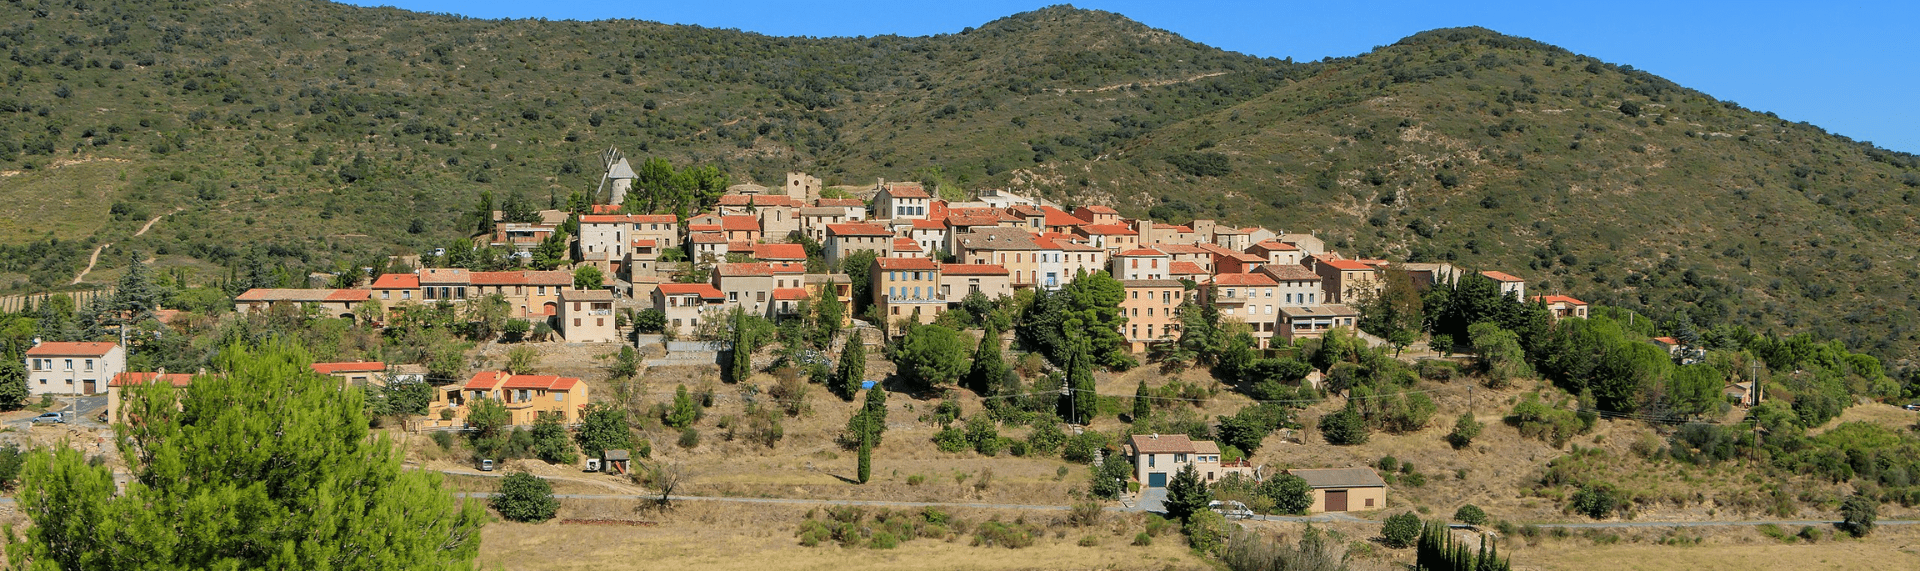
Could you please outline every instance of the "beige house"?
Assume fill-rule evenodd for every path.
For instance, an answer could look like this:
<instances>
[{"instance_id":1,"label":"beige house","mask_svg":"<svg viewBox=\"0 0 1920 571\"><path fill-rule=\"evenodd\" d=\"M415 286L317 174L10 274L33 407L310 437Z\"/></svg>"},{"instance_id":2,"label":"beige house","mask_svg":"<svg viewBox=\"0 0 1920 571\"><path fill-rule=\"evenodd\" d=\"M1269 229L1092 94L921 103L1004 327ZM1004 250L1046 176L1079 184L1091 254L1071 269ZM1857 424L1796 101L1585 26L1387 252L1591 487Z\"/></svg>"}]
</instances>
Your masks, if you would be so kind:
<instances>
[{"instance_id":1,"label":"beige house","mask_svg":"<svg viewBox=\"0 0 1920 571\"><path fill-rule=\"evenodd\" d=\"M941 291L940 267L935 261L921 258L879 258L870 272L875 306L890 326L893 319L914 318L921 324L931 323L946 307L949 298Z\"/></svg>"},{"instance_id":2,"label":"beige house","mask_svg":"<svg viewBox=\"0 0 1920 571\"><path fill-rule=\"evenodd\" d=\"M830 224L827 228L827 239L823 245L825 261L829 264L835 264L853 254L862 251L872 251L878 259L892 256L894 234L886 227L874 224L858 223Z\"/></svg>"},{"instance_id":3,"label":"beige house","mask_svg":"<svg viewBox=\"0 0 1920 571\"><path fill-rule=\"evenodd\" d=\"M353 361L347 362L312 363L310 366L315 372L341 380L343 387L354 387L365 389L370 386L379 387L387 385L387 365L382 362Z\"/></svg>"},{"instance_id":4,"label":"beige house","mask_svg":"<svg viewBox=\"0 0 1920 571\"><path fill-rule=\"evenodd\" d=\"M1346 305L1333 304L1298 307L1281 307L1277 328L1276 343L1282 342L1290 344L1299 339L1318 338L1322 336L1329 330L1336 328L1355 329L1359 314Z\"/></svg>"},{"instance_id":5,"label":"beige house","mask_svg":"<svg viewBox=\"0 0 1920 571\"><path fill-rule=\"evenodd\" d=\"M878 185L879 189L874 198L874 205L878 217L892 219L926 219L932 198L919 183L886 183L882 180Z\"/></svg>"},{"instance_id":6,"label":"beige house","mask_svg":"<svg viewBox=\"0 0 1920 571\"><path fill-rule=\"evenodd\" d=\"M1118 211L1110 207L1098 205L1076 207L1072 214L1092 225L1104 225L1121 224L1122 220Z\"/></svg>"},{"instance_id":7,"label":"beige house","mask_svg":"<svg viewBox=\"0 0 1920 571\"><path fill-rule=\"evenodd\" d=\"M1179 322L1177 309L1185 299L1185 289L1181 282L1168 279L1122 280L1126 294L1118 308L1127 320L1122 330L1135 353L1144 352L1152 342L1177 338Z\"/></svg>"},{"instance_id":8,"label":"beige house","mask_svg":"<svg viewBox=\"0 0 1920 571\"><path fill-rule=\"evenodd\" d=\"M771 316L773 312L774 293L778 290L802 288L806 265L799 263L772 263L758 262L720 264L715 271L715 286L726 295L726 306L738 305L752 315Z\"/></svg>"},{"instance_id":9,"label":"beige house","mask_svg":"<svg viewBox=\"0 0 1920 571\"><path fill-rule=\"evenodd\" d=\"M818 301L821 289L832 287L834 300L841 306L842 326L851 326L853 317L852 286L850 277L845 274L805 274L803 278L803 286L809 299Z\"/></svg>"},{"instance_id":10,"label":"beige house","mask_svg":"<svg viewBox=\"0 0 1920 571\"><path fill-rule=\"evenodd\" d=\"M1386 484L1372 468L1344 468L1340 469L1294 469L1287 472L1305 480L1311 489L1313 502L1307 513L1316 513L1379 510L1386 507Z\"/></svg>"},{"instance_id":11,"label":"beige house","mask_svg":"<svg viewBox=\"0 0 1920 571\"><path fill-rule=\"evenodd\" d=\"M1138 232L1125 225L1119 224L1090 224L1075 228L1074 234L1085 237L1087 244L1113 252L1118 252L1138 248L1140 244Z\"/></svg>"},{"instance_id":12,"label":"beige house","mask_svg":"<svg viewBox=\"0 0 1920 571\"><path fill-rule=\"evenodd\" d=\"M940 266L941 293L952 306L957 307L962 300L976 290L989 299L996 299L1002 296L1011 296L1013 292L1009 272L1006 268L995 265L945 264Z\"/></svg>"},{"instance_id":13,"label":"beige house","mask_svg":"<svg viewBox=\"0 0 1920 571\"><path fill-rule=\"evenodd\" d=\"M514 318L540 320L556 314L558 297L562 291L573 290L572 273L565 271L507 271L503 272L469 272L469 294L476 298L497 294L501 295L511 307L509 315Z\"/></svg>"},{"instance_id":14,"label":"beige house","mask_svg":"<svg viewBox=\"0 0 1920 571\"><path fill-rule=\"evenodd\" d=\"M1373 266L1356 261L1327 257L1329 258L1307 258L1313 264L1312 268L1322 279L1323 301L1327 303L1352 303L1358 301L1364 292L1373 292L1378 290L1382 284L1378 277L1378 269Z\"/></svg>"},{"instance_id":15,"label":"beige house","mask_svg":"<svg viewBox=\"0 0 1920 571\"><path fill-rule=\"evenodd\" d=\"M475 374L469 381L457 389L443 390L429 407L428 421L438 425L439 409L454 409L452 425L463 425L466 413L474 401L485 398L501 401L509 412L510 424L520 426L533 425L541 413L559 414L562 424L571 425L580 423L582 409L589 403L588 386L577 378L536 375L514 375L506 372L484 371Z\"/></svg>"},{"instance_id":16,"label":"beige house","mask_svg":"<svg viewBox=\"0 0 1920 571\"><path fill-rule=\"evenodd\" d=\"M1559 295L1547 295L1545 296L1535 296L1532 301L1545 304L1553 321L1569 318L1588 318L1589 304L1585 302L1569 296Z\"/></svg>"},{"instance_id":17,"label":"beige house","mask_svg":"<svg viewBox=\"0 0 1920 571\"><path fill-rule=\"evenodd\" d=\"M1187 465L1192 465L1201 481L1208 483L1216 482L1230 474L1237 473L1250 479L1255 476L1254 466L1244 460L1229 462L1223 461L1219 446L1211 441L1194 441L1184 434L1133 435L1122 450L1133 463L1135 479L1144 487L1164 488L1174 475Z\"/></svg>"},{"instance_id":18,"label":"beige house","mask_svg":"<svg viewBox=\"0 0 1920 571\"><path fill-rule=\"evenodd\" d=\"M236 310L242 313L255 313L264 312L275 305L291 305L307 310L317 311L323 316L350 319L354 317L354 310L359 304L371 301L373 290L353 289L279 289L257 288L244 292L235 298Z\"/></svg>"},{"instance_id":19,"label":"beige house","mask_svg":"<svg viewBox=\"0 0 1920 571\"><path fill-rule=\"evenodd\" d=\"M601 343L618 341L614 311L614 297L608 290L568 290L561 293L558 298L557 331L563 339L570 343Z\"/></svg>"},{"instance_id":20,"label":"beige house","mask_svg":"<svg viewBox=\"0 0 1920 571\"><path fill-rule=\"evenodd\" d=\"M419 275L408 273L406 274L384 274L378 277L371 286L372 294L371 298L383 306L383 315L391 315L395 309L402 305L413 303L421 297Z\"/></svg>"},{"instance_id":21,"label":"beige house","mask_svg":"<svg viewBox=\"0 0 1920 571\"><path fill-rule=\"evenodd\" d=\"M584 215L580 217L580 235L578 245L582 254L605 253L608 260L619 260L628 254L629 245L638 240L652 240L656 248L680 248L680 236L678 223L674 215L632 215Z\"/></svg>"},{"instance_id":22,"label":"beige house","mask_svg":"<svg viewBox=\"0 0 1920 571\"><path fill-rule=\"evenodd\" d=\"M1299 265L1303 257L1303 253L1298 247L1275 240L1269 240L1254 244L1245 252L1264 258L1266 264L1281 265Z\"/></svg>"},{"instance_id":23,"label":"beige house","mask_svg":"<svg viewBox=\"0 0 1920 571\"><path fill-rule=\"evenodd\" d=\"M1236 319L1248 324L1260 347L1268 347L1270 339L1274 337L1277 320L1276 310L1282 307L1278 293L1278 283L1266 274L1254 273L1223 274L1216 274L1206 287L1212 292L1213 303L1219 308L1222 319Z\"/></svg>"},{"instance_id":24,"label":"beige house","mask_svg":"<svg viewBox=\"0 0 1920 571\"><path fill-rule=\"evenodd\" d=\"M181 373L129 372L116 374L108 383L107 392L107 411L109 424L128 421L123 417L124 401L127 397L127 390L131 387L152 383L165 383L170 385L178 392L191 385L194 375Z\"/></svg>"},{"instance_id":25,"label":"beige house","mask_svg":"<svg viewBox=\"0 0 1920 571\"><path fill-rule=\"evenodd\" d=\"M1283 306L1311 306L1320 304L1323 290L1321 277L1302 266L1291 264L1268 264L1257 267L1255 271L1274 279L1277 283L1277 297Z\"/></svg>"},{"instance_id":26,"label":"beige house","mask_svg":"<svg viewBox=\"0 0 1920 571\"><path fill-rule=\"evenodd\" d=\"M91 395L106 391L110 380L126 370L125 350L116 343L106 342L41 342L26 351L27 378L26 382L29 395Z\"/></svg>"},{"instance_id":27,"label":"beige house","mask_svg":"<svg viewBox=\"0 0 1920 571\"><path fill-rule=\"evenodd\" d=\"M1013 287L1033 287L1040 273L1041 259L1041 248L1032 234L1023 229L994 227L978 229L958 236L955 242L955 257L969 264L1002 266L1010 272Z\"/></svg>"}]
</instances>

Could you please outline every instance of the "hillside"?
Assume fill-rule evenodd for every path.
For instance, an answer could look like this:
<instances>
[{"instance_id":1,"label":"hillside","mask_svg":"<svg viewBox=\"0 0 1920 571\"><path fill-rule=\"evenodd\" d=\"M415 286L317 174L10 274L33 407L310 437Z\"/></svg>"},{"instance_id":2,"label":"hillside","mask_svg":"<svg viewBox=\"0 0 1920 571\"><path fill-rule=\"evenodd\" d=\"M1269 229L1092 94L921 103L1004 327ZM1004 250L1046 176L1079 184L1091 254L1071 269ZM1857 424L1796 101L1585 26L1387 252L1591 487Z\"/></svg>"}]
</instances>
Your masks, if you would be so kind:
<instances>
[{"instance_id":1,"label":"hillside","mask_svg":"<svg viewBox=\"0 0 1920 571\"><path fill-rule=\"evenodd\" d=\"M1646 74L1534 42L1477 29L1433 30L1355 57L1299 64L1224 52L1108 13L1059 7L1015 15L957 34L928 37L792 38L636 21L493 21L309 2L69 1L0 3L0 210L0 290L41 291L71 282L96 244L113 243L87 282L110 280L130 248L212 280L255 249L296 272L344 268L389 253L443 245L466 229L461 217L482 190L534 200L594 188L602 148L720 166L737 180L769 181L788 169L806 169L833 184L921 178L969 188L1006 186L1067 201L1111 203L1131 215L1216 218L1319 233L1351 253L1506 268L1549 290L1665 315L1687 306L1696 321L1819 333L1887 357L1911 357L1916 337L1916 160L1742 108ZM146 234L131 236L149 219L178 209Z\"/></svg>"}]
</instances>

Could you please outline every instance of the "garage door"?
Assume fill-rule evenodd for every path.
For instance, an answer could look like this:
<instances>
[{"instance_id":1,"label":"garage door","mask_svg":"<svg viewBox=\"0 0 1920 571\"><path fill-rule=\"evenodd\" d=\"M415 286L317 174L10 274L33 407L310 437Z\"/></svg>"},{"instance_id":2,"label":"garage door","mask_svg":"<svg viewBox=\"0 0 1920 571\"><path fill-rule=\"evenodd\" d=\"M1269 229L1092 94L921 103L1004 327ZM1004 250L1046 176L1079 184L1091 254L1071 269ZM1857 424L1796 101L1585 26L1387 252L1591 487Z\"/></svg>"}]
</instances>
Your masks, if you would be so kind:
<instances>
[{"instance_id":1,"label":"garage door","mask_svg":"<svg viewBox=\"0 0 1920 571\"><path fill-rule=\"evenodd\" d=\"M1156 488L1165 487L1167 483L1167 473L1150 473L1148 476L1148 487L1152 487Z\"/></svg>"},{"instance_id":2,"label":"garage door","mask_svg":"<svg viewBox=\"0 0 1920 571\"><path fill-rule=\"evenodd\" d=\"M1326 498L1326 511L1331 512L1342 512L1347 510L1348 490L1329 490L1325 492Z\"/></svg>"}]
</instances>

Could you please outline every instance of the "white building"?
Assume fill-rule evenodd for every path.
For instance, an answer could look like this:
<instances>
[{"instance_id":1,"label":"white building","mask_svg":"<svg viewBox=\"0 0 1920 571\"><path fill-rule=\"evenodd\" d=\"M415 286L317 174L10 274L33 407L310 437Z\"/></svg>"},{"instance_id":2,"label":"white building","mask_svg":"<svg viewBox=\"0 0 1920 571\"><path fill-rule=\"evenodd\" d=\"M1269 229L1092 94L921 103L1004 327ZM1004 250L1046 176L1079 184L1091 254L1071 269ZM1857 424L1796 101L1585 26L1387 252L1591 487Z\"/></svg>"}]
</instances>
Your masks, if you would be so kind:
<instances>
[{"instance_id":1,"label":"white building","mask_svg":"<svg viewBox=\"0 0 1920 571\"><path fill-rule=\"evenodd\" d=\"M29 395L86 395L106 392L109 381L126 369L125 351L114 342L47 342L38 344L26 351Z\"/></svg>"}]
</instances>

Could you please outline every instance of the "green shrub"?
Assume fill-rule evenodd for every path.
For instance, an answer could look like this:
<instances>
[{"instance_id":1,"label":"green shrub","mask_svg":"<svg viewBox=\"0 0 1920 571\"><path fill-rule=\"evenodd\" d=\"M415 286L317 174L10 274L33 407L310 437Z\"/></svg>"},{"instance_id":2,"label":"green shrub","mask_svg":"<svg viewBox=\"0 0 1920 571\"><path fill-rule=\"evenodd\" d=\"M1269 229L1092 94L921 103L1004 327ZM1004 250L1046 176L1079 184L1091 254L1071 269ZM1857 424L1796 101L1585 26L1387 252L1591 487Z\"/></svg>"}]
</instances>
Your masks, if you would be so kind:
<instances>
[{"instance_id":1,"label":"green shrub","mask_svg":"<svg viewBox=\"0 0 1920 571\"><path fill-rule=\"evenodd\" d=\"M1422 523L1418 515L1411 512L1404 512L1389 517L1383 522L1382 535L1387 546L1395 548L1403 548L1412 546L1419 537L1422 530Z\"/></svg>"},{"instance_id":2,"label":"green shrub","mask_svg":"<svg viewBox=\"0 0 1920 571\"><path fill-rule=\"evenodd\" d=\"M1448 434L1447 440L1451 446L1457 449L1464 448L1471 444L1472 440L1480 434L1483 428L1483 424L1477 421L1471 413L1462 413L1457 419L1452 432Z\"/></svg>"},{"instance_id":3,"label":"green shrub","mask_svg":"<svg viewBox=\"0 0 1920 571\"><path fill-rule=\"evenodd\" d=\"M1172 526L1172 521L1156 514L1149 514L1146 519L1145 532L1152 536L1160 536Z\"/></svg>"},{"instance_id":4,"label":"green shrub","mask_svg":"<svg viewBox=\"0 0 1920 571\"><path fill-rule=\"evenodd\" d=\"M1875 527L1879 505L1878 501L1865 495L1857 493L1845 499L1840 510L1844 520L1839 525L1840 529L1855 537L1863 537L1871 533Z\"/></svg>"},{"instance_id":5,"label":"green shrub","mask_svg":"<svg viewBox=\"0 0 1920 571\"><path fill-rule=\"evenodd\" d=\"M1224 545L1228 530L1228 524L1222 515L1211 510L1203 509L1195 512L1187 517L1183 530L1187 537L1192 548L1199 553L1214 553Z\"/></svg>"},{"instance_id":6,"label":"green shrub","mask_svg":"<svg viewBox=\"0 0 1920 571\"><path fill-rule=\"evenodd\" d=\"M1470 503L1459 508L1455 513L1453 517L1456 521L1470 525L1479 526L1484 525L1487 521L1488 516L1482 509Z\"/></svg>"},{"instance_id":7,"label":"green shrub","mask_svg":"<svg viewBox=\"0 0 1920 571\"><path fill-rule=\"evenodd\" d=\"M1319 427L1323 437L1327 443L1335 445L1354 445L1365 444L1371 435L1364 419L1354 406L1350 405L1346 408L1327 415L1320 420Z\"/></svg>"},{"instance_id":8,"label":"green shrub","mask_svg":"<svg viewBox=\"0 0 1920 571\"><path fill-rule=\"evenodd\" d=\"M690 449L697 447L700 443L700 435L698 430L690 427L682 430L677 442L680 447Z\"/></svg>"},{"instance_id":9,"label":"green shrub","mask_svg":"<svg viewBox=\"0 0 1920 571\"><path fill-rule=\"evenodd\" d=\"M547 480L525 472L516 472L502 479L500 486L490 502L493 508L499 512L503 518L514 521L527 522L541 522L553 518L559 506L558 500L554 498L551 485Z\"/></svg>"},{"instance_id":10,"label":"green shrub","mask_svg":"<svg viewBox=\"0 0 1920 571\"><path fill-rule=\"evenodd\" d=\"M452 433L443 431L436 431L431 434L431 438L435 444L439 446L442 450L449 450L453 447L455 440Z\"/></svg>"},{"instance_id":11,"label":"green shrub","mask_svg":"<svg viewBox=\"0 0 1920 571\"><path fill-rule=\"evenodd\" d=\"M869 547L876 549L892 549L899 546L900 538L891 533L882 531L874 533L869 541Z\"/></svg>"},{"instance_id":12,"label":"green shrub","mask_svg":"<svg viewBox=\"0 0 1920 571\"><path fill-rule=\"evenodd\" d=\"M1145 547L1152 545L1152 536L1143 530L1142 532L1137 533L1133 540L1133 545Z\"/></svg>"},{"instance_id":13,"label":"green shrub","mask_svg":"<svg viewBox=\"0 0 1920 571\"><path fill-rule=\"evenodd\" d=\"M1100 543L1099 537L1092 535L1088 535L1082 537L1077 544L1082 547L1097 547Z\"/></svg>"},{"instance_id":14,"label":"green shrub","mask_svg":"<svg viewBox=\"0 0 1920 571\"><path fill-rule=\"evenodd\" d=\"M1620 506L1620 501L1611 485L1600 483L1589 483L1581 486L1570 498L1569 510L1582 514L1594 519L1604 519L1613 515Z\"/></svg>"},{"instance_id":15,"label":"green shrub","mask_svg":"<svg viewBox=\"0 0 1920 571\"><path fill-rule=\"evenodd\" d=\"M988 521L982 523L975 528L972 545L990 547L1004 547L1012 549L1022 548L1031 546L1034 542L1035 530L1031 527L1024 524L995 521Z\"/></svg>"},{"instance_id":16,"label":"green shrub","mask_svg":"<svg viewBox=\"0 0 1920 571\"><path fill-rule=\"evenodd\" d=\"M1375 465L1381 472L1389 473L1399 471L1400 463L1394 456L1384 456L1377 461Z\"/></svg>"}]
</instances>

